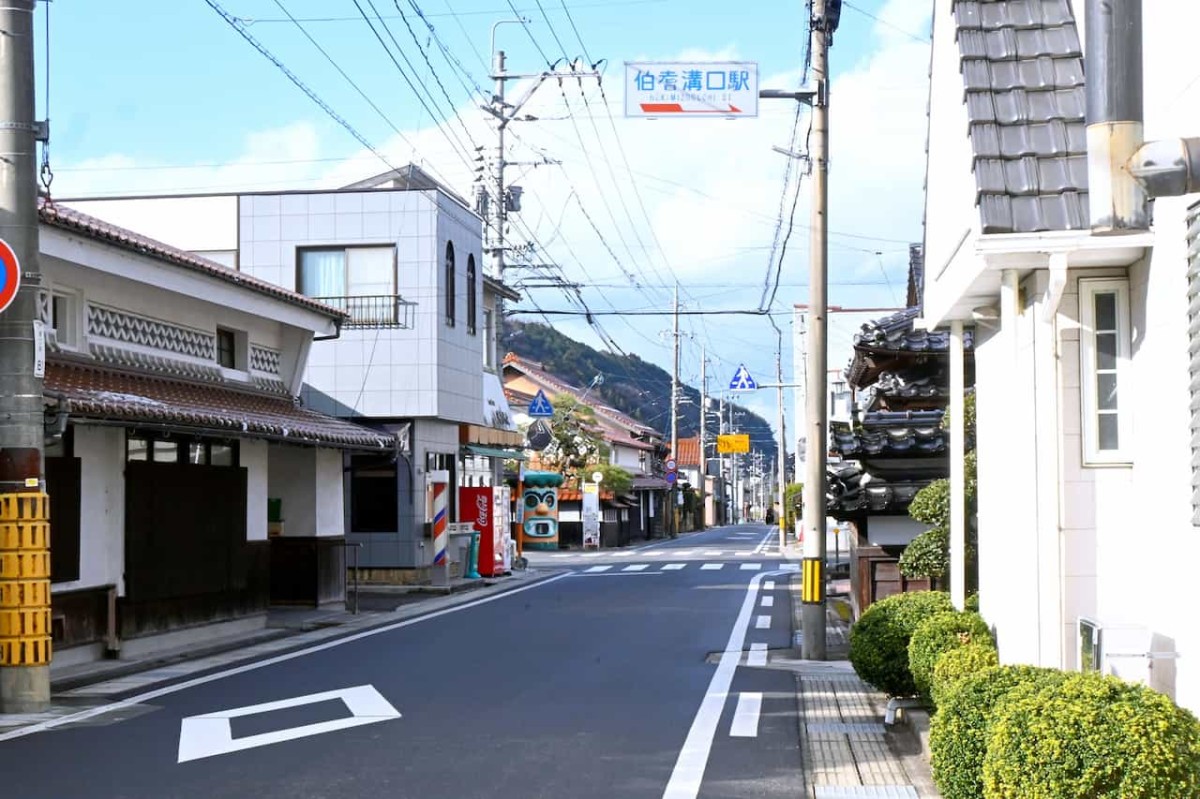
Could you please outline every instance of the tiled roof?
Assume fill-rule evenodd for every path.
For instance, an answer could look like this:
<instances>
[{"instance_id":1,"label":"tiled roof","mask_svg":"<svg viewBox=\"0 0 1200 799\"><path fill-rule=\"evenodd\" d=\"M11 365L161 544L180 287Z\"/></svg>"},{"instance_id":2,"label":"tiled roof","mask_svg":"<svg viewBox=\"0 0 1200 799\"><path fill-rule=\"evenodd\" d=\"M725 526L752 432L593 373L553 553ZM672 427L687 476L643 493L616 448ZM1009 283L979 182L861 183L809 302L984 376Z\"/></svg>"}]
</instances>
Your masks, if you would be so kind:
<instances>
[{"instance_id":1,"label":"tiled roof","mask_svg":"<svg viewBox=\"0 0 1200 799\"><path fill-rule=\"evenodd\" d=\"M865 407L871 410L907 410L944 408L949 402L948 378L939 369L934 373L917 376L909 373L881 372L875 383L864 394L864 399L869 401Z\"/></svg>"},{"instance_id":2,"label":"tiled roof","mask_svg":"<svg viewBox=\"0 0 1200 799\"><path fill-rule=\"evenodd\" d=\"M51 362L47 365L44 385L47 395L65 402L70 416L145 425L166 425L205 434L247 438L263 438L310 445L323 445L341 448L390 450L396 441L393 436L299 407L289 398L244 392L212 385L205 385L60 362Z\"/></svg>"},{"instance_id":3,"label":"tiled roof","mask_svg":"<svg viewBox=\"0 0 1200 799\"><path fill-rule=\"evenodd\" d=\"M907 282L906 307L920 309L923 305L925 278L924 245L915 243L909 245L909 265Z\"/></svg>"},{"instance_id":4,"label":"tiled roof","mask_svg":"<svg viewBox=\"0 0 1200 799\"><path fill-rule=\"evenodd\" d=\"M619 426L599 415L597 420L605 439L614 444L618 444L624 447L650 452L655 450L655 445L632 437L626 426ZM535 396L505 386L505 396L511 408L528 407Z\"/></svg>"},{"instance_id":5,"label":"tiled roof","mask_svg":"<svg viewBox=\"0 0 1200 799\"><path fill-rule=\"evenodd\" d=\"M854 354L845 372L847 379L852 385L863 388L872 384L886 371L895 371L898 363L922 359L927 356L943 357L948 354L950 334L944 331L929 331L914 328L914 321L920 314L920 309L914 307L883 318L864 323L854 338ZM964 330L964 351L973 352L973 330Z\"/></svg>"},{"instance_id":6,"label":"tiled roof","mask_svg":"<svg viewBox=\"0 0 1200 799\"><path fill-rule=\"evenodd\" d=\"M347 313L297 293L215 262L104 221L63 205L39 199L39 219L45 224L168 262L285 302L318 312L335 319L345 318Z\"/></svg>"},{"instance_id":7,"label":"tiled roof","mask_svg":"<svg viewBox=\"0 0 1200 799\"><path fill-rule=\"evenodd\" d=\"M974 162L974 172L983 234L1083 229L1089 225L1087 194L1084 79L1082 50L1069 0L956 0L954 10Z\"/></svg>"},{"instance_id":8,"label":"tiled roof","mask_svg":"<svg viewBox=\"0 0 1200 799\"><path fill-rule=\"evenodd\" d=\"M700 464L700 447L699 436L694 437L678 439L678 452L674 457L678 467L698 467Z\"/></svg>"},{"instance_id":9,"label":"tiled roof","mask_svg":"<svg viewBox=\"0 0 1200 799\"><path fill-rule=\"evenodd\" d=\"M941 426L943 410L892 412L876 412L865 414L860 428L844 423L833 423L830 427L830 447L846 458L876 457L890 455L909 457L944 453L948 446L948 438Z\"/></svg>"},{"instance_id":10,"label":"tiled roof","mask_svg":"<svg viewBox=\"0 0 1200 799\"><path fill-rule=\"evenodd\" d=\"M513 368L528 376L531 380L560 393L570 394L594 409L599 417L609 420L635 431L661 435L661 433L616 409L606 405L581 399L586 392L582 389L565 382L545 370L541 364L526 360L512 353L508 353L504 359L504 366Z\"/></svg>"},{"instance_id":11,"label":"tiled roof","mask_svg":"<svg viewBox=\"0 0 1200 799\"><path fill-rule=\"evenodd\" d=\"M867 475L859 464L830 464L827 470L827 485L826 506L828 514L838 520L850 519L870 514L889 515L905 514L915 494L929 484L930 480L887 480L873 475L864 483L864 479Z\"/></svg>"}]
</instances>

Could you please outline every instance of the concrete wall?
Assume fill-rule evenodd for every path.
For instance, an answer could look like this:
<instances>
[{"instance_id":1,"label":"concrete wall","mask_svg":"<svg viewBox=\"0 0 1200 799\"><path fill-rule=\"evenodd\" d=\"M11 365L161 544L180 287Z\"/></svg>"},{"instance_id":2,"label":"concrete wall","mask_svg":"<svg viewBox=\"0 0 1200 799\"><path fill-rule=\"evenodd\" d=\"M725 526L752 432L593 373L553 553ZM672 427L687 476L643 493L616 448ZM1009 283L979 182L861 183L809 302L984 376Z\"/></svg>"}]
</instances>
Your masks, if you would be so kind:
<instances>
[{"instance_id":1,"label":"concrete wall","mask_svg":"<svg viewBox=\"0 0 1200 799\"><path fill-rule=\"evenodd\" d=\"M314 486L316 474L316 449L270 444L268 448L268 496L282 500L283 536L315 536L318 531L317 503Z\"/></svg>"},{"instance_id":2,"label":"concrete wall","mask_svg":"<svg viewBox=\"0 0 1200 799\"><path fill-rule=\"evenodd\" d=\"M246 505L247 521L246 528L248 541L257 541L266 540L268 536L268 523L269 453L267 441L243 440L239 444L239 464L246 469L247 479L247 500Z\"/></svg>"},{"instance_id":3,"label":"concrete wall","mask_svg":"<svg viewBox=\"0 0 1200 799\"><path fill-rule=\"evenodd\" d=\"M80 580L53 584L53 591L64 591L115 584L120 595L124 595L124 562L125 494L124 486L125 430L121 428L76 425L74 429L74 454L80 459L81 475L80 540ZM55 532L51 519L51 544Z\"/></svg>"},{"instance_id":4,"label":"concrete wall","mask_svg":"<svg viewBox=\"0 0 1200 799\"><path fill-rule=\"evenodd\" d=\"M343 488L343 454L341 450L323 448L314 450L314 479L316 534L320 536L340 536L344 534L345 516L345 496Z\"/></svg>"},{"instance_id":5,"label":"concrete wall","mask_svg":"<svg viewBox=\"0 0 1200 799\"><path fill-rule=\"evenodd\" d=\"M878 546L900 545L907 544L916 536L928 529L927 526L907 516L870 516L867 525L869 543Z\"/></svg>"}]
</instances>

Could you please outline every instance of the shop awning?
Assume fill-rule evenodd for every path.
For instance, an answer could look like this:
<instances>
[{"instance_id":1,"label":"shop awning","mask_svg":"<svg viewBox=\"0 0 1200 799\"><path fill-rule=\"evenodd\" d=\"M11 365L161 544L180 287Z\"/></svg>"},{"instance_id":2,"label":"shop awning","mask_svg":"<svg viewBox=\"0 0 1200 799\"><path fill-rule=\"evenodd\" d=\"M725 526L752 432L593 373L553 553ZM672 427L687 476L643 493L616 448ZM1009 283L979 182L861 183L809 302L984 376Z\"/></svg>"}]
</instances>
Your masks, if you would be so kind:
<instances>
[{"instance_id":1,"label":"shop awning","mask_svg":"<svg viewBox=\"0 0 1200 799\"><path fill-rule=\"evenodd\" d=\"M527 460L527 457L523 451L489 447L479 445L469 444L462 448L474 455L496 458L505 459Z\"/></svg>"}]
</instances>

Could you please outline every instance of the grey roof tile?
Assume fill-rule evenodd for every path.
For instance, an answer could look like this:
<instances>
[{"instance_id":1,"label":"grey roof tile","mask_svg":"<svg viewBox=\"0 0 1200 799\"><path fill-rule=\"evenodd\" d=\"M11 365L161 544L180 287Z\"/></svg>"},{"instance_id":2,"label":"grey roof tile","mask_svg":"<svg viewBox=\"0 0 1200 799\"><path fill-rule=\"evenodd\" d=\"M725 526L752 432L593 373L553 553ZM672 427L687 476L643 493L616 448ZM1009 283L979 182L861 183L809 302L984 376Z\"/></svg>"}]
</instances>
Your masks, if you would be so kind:
<instances>
[{"instance_id":1,"label":"grey roof tile","mask_svg":"<svg viewBox=\"0 0 1200 799\"><path fill-rule=\"evenodd\" d=\"M1038 163L1039 181L1042 191L1049 193L1060 193L1072 190L1076 187L1086 184L1087 176L1087 161L1085 155L1075 155L1065 158L1040 159Z\"/></svg>"},{"instance_id":2,"label":"grey roof tile","mask_svg":"<svg viewBox=\"0 0 1200 799\"><path fill-rule=\"evenodd\" d=\"M986 35L982 31L971 29L963 29L958 32L958 43L961 59L984 59L988 56Z\"/></svg>"},{"instance_id":3,"label":"grey roof tile","mask_svg":"<svg viewBox=\"0 0 1200 799\"><path fill-rule=\"evenodd\" d=\"M968 91L990 91L992 87L992 75L989 62L984 59L971 58L963 60L961 70L963 75L965 86Z\"/></svg>"},{"instance_id":4,"label":"grey roof tile","mask_svg":"<svg viewBox=\"0 0 1200 799\"><path fill-rule=\"evenodd\" d=\"M997 157L1001 156L1000 139L1000 128L997 124L985 123L979 123L970 125L970 135L976 158Z\"/></svg>"},{"instance_id":5,"label":"grey roof tile","mask_svg":"<svg viewBox=\"0 0 1200 799\"><path fill-rule=\"evenodd\" d=\"M983 194L979 199L979 204L982 220L982 232L986 234L993 233L1003 233L1014 232L1011 198L1003 194Z\"/></svg>"},{"instance_id":6,"label":"grey roof tile","mask_svg":"<svg viewBox=\"0 0 1200 799\"><path fill-rule=\"evenodd\" d=\"M996 121L995 107L992 94L984 92L968 92L966 98L969 118L973 122L992 122Z\"/></svg>"},{"instance_id":7,"label":"grey roof tile","mask_svg":"<svg viewBox=\"0 0 1200 799\"><path fill-rule=\"evenodd\" d=\"M1041 190L1037 158L1027 157L1019 160L1004 162L1005 184L1005 189L1009 195L1031 195L1036 194Z\"/></svg>"},{"instance_id":8,"label":"grey roof tile","mask_svg":"<svg viewBox=\"0 0 1200 799\"><path fill-rule=\"evenodd\" d=\"M996 119L998 123L1009 125L1021 123L1027 121L1028 117L1026 101L1026 92L1022 89L1013 89L1015 90L992 94Z\"/></svg>"},{"instance_id":9,"label":"grey roof tile","mask_svg":"<svg viewBox=\"0 0 1200 799\"><path fill-rule=\"evenodd\" d=\"M1005 192L1006 188L1004 161L993 158L979 159L975 162L974 171L977 187L980 192L987 194L997 194Z\"/></svg>"},{"instance_id":10,"label":"grey roof tile","mask_svg":"<svg viewBox=\"0 0 1200 799\"><path fill-rule=\"evenodd\" d=\"M1007 26L1009 23L1007 12L1007 4L1002 2L985 2L981 3L980 14L980 23L984 30L995 30Z\"/></svg>"},{"instance_id":11,"label":"grey roof tile","mask_svg":"<svg viewBox=\"0 0 1200 799\"><path fill-rule=\"evenodd\" d=\"M959 32L966 30L977 29L981 28L981 14L980 7L981 3L976 0L962 0L955 4L954 11Z\"/></svg>"},{"instance_id":12,"label":"grey roof tile","mask_svg":"<svg viewBox=\"0 0 1200 799\"><path fill-rule=\"evenodd\" d=\"M1018 57L1023 59L1045 57L1053 57L1060 58L1067 55L1078 56L1082 54L1078 37L1073 27L1056 27L1052 28L1035 28L1019 31L1010 29L1015 43L1015 50Z\"/></svg>"},{"instance_id":13,"label":"grey roof tile","mask_svg":"<svg viewBox=\"0 0 1200 799\"><path fill-rule=\"evenodd\" d=\"M1018 40L1017 31L1011 28L1004 28L999 30L989 31L985 34L987 57L993 61L1009 60L1018 57Z\"/></svg>"}]
</instances>

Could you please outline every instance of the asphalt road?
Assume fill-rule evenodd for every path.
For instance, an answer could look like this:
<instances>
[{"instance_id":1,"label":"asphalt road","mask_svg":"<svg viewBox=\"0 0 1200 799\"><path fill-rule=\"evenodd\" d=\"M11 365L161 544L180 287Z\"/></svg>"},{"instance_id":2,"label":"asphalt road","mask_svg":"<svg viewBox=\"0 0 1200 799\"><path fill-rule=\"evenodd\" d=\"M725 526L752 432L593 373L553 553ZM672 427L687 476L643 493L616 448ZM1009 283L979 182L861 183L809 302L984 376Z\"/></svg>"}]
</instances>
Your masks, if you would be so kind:
<instances>
[{"instance_id":1,"label":"asphalt road","mask_svg":"<svg viewBox=\"0 0 1200 799\"><path fill-rule=\"evenodd\" d=\"M763 656L748 650L789 646L791 631L787 573L773 574L782 563L766 525L748 525L714 530L635 550L534 555L534 566L564 573L519 590L366 633L300 655L277 658L135 697L129 705L80 722L0 742L0 783L3 795L22 799L250 797L257 799L325 797L509 797L513 799L611 797L777 797L801 795L801 771L793 675L747 664Z\"/></svg>"}]
</instances>

